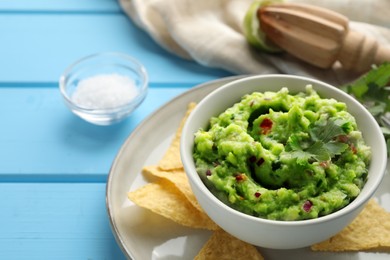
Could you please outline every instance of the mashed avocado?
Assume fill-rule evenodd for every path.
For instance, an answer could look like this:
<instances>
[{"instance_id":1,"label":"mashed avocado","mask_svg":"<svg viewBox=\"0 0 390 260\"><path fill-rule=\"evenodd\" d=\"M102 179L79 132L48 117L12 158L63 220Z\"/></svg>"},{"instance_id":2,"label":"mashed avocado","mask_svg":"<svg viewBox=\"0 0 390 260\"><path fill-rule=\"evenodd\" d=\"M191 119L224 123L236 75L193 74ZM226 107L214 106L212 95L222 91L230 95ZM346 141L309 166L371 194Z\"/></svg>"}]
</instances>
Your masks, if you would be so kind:
<instances>
[{"instance_id":1,"label":"mashed avocado","mask_svg":"<svg viewBox=\"0 0 390 260\"><path fill-rule=\"evenodd\" d=\"M208 128L199 130L195 135L194 155L197 171L208 188L221 200L228 205L242 212L259 217L277 220L298 220L315 218L332 213L347 205L358 195L366 180L371 153L370 148L366 146L353 116L347 112L346 104L332 99L323 99L308 85L305 93L290 94L287 88L283 88L278 92L253 93L242 97L241 102L235 104L217 117L211 118Z\"/></svg>"}]
</instances>

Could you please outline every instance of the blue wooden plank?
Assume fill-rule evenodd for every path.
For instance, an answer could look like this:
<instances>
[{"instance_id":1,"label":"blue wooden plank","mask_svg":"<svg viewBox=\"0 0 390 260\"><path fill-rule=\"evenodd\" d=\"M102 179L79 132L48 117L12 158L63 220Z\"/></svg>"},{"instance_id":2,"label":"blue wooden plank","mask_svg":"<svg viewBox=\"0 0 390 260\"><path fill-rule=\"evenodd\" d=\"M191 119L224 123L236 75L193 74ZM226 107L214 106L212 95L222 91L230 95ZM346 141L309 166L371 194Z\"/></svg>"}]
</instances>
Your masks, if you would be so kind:
<instances>
[{"instance_id":1,"label":"blue wooden plank","mask_svg":"<svg viewBox=\"0 0 390 260\"><path fill-rule=\"evenodd\" d=\"M89 184L66 184L60 183L52 184L31 184L27 183L11 184L4 184L0 183L0 259L125 259L116 242L110 228L105 206L105 183Z\"/></svg>"},{"instance_id":2,"label":"blue wooden plank","mask_svg":"<svg viewBox=\"0 0 390 260\"><path fill-rule=\"evenodd\" d=\"M161 48L145 33L140 30L121 12L117 0L43 0L29 1L25 0L11 1L0 1L0 118L0 259L125 259L116 243L110 230L105 206L105 180L114 157L129 134L144 118L164 103L196 84L231 74L222 70L204 67L194 62L181 59ZM132 55L143 63L149 72L152 87L146 100L136 112L122 124L106 127L94 126L79 119L65 108L57 88L57 82L63 70L74 61L84 56L101 51L118 51Z\"/></svg>"},{"instance_id":3,"label":"blue wooden plank","mask_svg":"<svg viewBox=\"0 0 390 260\"><path fill-rule=\"evenodd\" d=\"M36 0L32 1L28 0L2 0L0 3L0 12L40 12L44 11L57 12L70 12L68 11L77 12L83 11L94 12L119 12L120 8L117 0L55 0Z\"/></svg>"},{"instance_id":4,"label":"blue wooden plank","mask_svg":"<svg viewBox=\"0 0 390 260\"><path fill-rule=\"evenodd\" d=\"M114 51L126 53L134 57L144 64L149 73L151 82L156 82L160 83L169 82L183 83L205 81L225 76L232 75L226 71L204 67L194 62L182 59L168 52L155 43L148 35L139 29L123 14L93 14L89 15L71 14L58 15L49 13L36 15L26 14L0 15L0 33L1 37L0 60L0 82L12 83L17 82L56 82L66 67L80 58L93 53L108 51Z\"/></svg>"},{"instance_id":5,"label":"blue wooden plank","mask_svg":"<svg viewBox=\"0 0 390 260\"><path fill-rule=\"evenodd\" d=\"M123 122L112 126L97 126L86 122L72 114L64 105L58 89L52 88L10 88L2 87L0 91L0 116L1 120L0 135L0 181L89 181L105 181L109 169L119 149L132 130L147 116L173 97L188 89L179 87L167 88L151 87L143 104L127 119Z\"/></svg>"}]
</instances>

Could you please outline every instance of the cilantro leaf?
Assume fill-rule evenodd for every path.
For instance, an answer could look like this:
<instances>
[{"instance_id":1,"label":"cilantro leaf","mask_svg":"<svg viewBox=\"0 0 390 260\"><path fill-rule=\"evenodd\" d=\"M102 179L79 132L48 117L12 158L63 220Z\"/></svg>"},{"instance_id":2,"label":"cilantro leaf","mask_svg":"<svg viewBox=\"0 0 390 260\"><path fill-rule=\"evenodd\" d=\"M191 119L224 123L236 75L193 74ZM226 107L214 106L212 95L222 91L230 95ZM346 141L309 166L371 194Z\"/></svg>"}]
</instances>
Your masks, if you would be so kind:
<instances>
[{"instance_id":1,"label":"cilantro leaf","mask_svg":"<svg viewBox=\"0 0 390 260\"><path fill-rule=\"evenodd\" d=\"M326 143L330 141L336 137L340 135L345 134L344 128L348 123L347 121L339 118L335 119L336 118L332 118L328 120L327 120L325 125L316 125L311 129L310 133L313 139L313 140L318 141L318 140L323 142Z\"/></svg>"},{"instance_id":2,"label":"cilantro leaf","mask_svg":"<svg viewBox=\"0 0 390 260\"><path fill-rule=\"evenodd\" d=\"M312 156L313 155L307 152L303 150L305 149L303 148L300 140L296 135L291 135L293 136L290 136L288 144L291 151L291 157L296 159L297 164L302 165L308 164L307 163Z\"/></svg>"},{"instance_id":3,"label":"cilantro leaf","mask_svg":"<svg viewBox=\"0 0 390 260\"><path fill-rule=\"evenodd\" d=\"M330 154L325 145L324 142L320 141L316 141L315 143L311 145L307 150L306 148L306 152L310 154L312 158L316 160L317 161L327 161L331 159Z\"/></svg>"},{"instance_id":4,"label":"cilantro leaf","mask_svg":"<svg viewBox=\"0 0 390 260\"><path fill-rule=\"evenodd\" d=\"M307 152L302 150L303 149L299 149L291 152L291 157L295 159L297 164L302 166L307 164L310 159L311 159L313 155Z\"/></svg>"},{"instance_id":5,"label":"cilantro leaf","mask_svg":"<svg viewBox=\"0 0 390 260\"><path fill-rule=\"evenodd\" d=\"M386 62L378 67L374 67L366 74L362 76L353 82L340 87L342 89L356 98L361 101L367 100L369 98L373 96L383 98L377 95L381 90L385 90L384 87L389 83L390 79L390 63ZM387 101L388 99L386 96L385 98Z\"/></svg>"},{"instance_id":6,"label":"cilantro leaf","mask_svg":"<svg viewBox=\"0 0 390 260\"><path fill-rule=\"evenodd\" d=\"M389 100L390 90L388 86L390 79L390 63L386 62L378 67L373 67L369 72L353 82L347 85L341 86L341 89L345 91L349 94L353 96L365 106L372 113L374 117L378 119L387 112L390 112L390 98Z\"/></svg>"},{"instance_id":7,"label":"cilantro leaf","mask_svg":"<svg viewBox=\"0 0 390 260\"><path fill-rule=\"evenodd\" d=\"M353 96L368 109L368 110L374 117L381 127L388 146L390 148L390 136L389 132L390 124L386 124L387 119L386 114L390 112L390 87L388 86L390 82L390 62L386 62L378 66L374 66L370 71L353 82L339 87L344 91ZM390 154L390 150L388 148L389 156Z\"/></svg>"},{"instance_id":8,"label":"cilantro leaf","mask_svg":"<svg viewBox=\"0 0 390 260\"><path fill-rule=\"evenodd\" d=\"M307 148L301 148L303 147L298 144L290 148L294 149L289 153L291 153L291 157L294 158L299 165L305 165L310 162L315 161L327 161L331 159L331 154L328 150L327 146L321 141L317 141L313 143Z\"/></svg>"},{"instance_id":9,"label":"cilantro leaf","mask_svg":"<svg viewBox=\"0 0 390 260\"><path fill-rule=\"evenodd\" d=\"M344 127L348 122L342 119L337 119L331 118L323 124L316 124L311 128L309 140L300 140L296 135L290 136L288 144L291 151L292 158L295 158L298 164L303 165L307 164L310 161L319 161L319 162L331 160L334 156L340 154L346 150L349 146L346 144L333 140L338 136L345 134Z\"/></svg>"},{"instance_id":10,"label":"cilantro leaf","mask_svg":"<svg viewBox=\"0 0 390 260\"><path fill-rule=\"evenodd\" d=\"M325 144L326 149L328 152L331 158L335 156L340 154L349 148L349 146L348 144L339 142L332 141Z\"/></svg>"}]
</instances>

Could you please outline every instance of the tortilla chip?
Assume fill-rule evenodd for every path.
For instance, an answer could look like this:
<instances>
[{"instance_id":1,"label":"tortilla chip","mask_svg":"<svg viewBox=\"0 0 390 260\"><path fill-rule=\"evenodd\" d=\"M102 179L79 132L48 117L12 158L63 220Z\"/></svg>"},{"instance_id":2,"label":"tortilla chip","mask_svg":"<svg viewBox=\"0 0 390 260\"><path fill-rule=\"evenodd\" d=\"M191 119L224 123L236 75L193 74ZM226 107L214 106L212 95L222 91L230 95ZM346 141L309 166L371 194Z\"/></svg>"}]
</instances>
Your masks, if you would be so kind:
<instances>
[{"instance_id":1,"label":"tortilla chip","mask_svg":"<svg viewBox=\"0 0 390 260\"><path fill-rule=\"evenodd\" d=\"M331 251L335 252L340 251L359 251L376 249L385 250L390 250L390 213L383 208L373 199L371 199L363 210L353 222L338 234L327 240L312 246L311 249L315 251Z\"/></svg>"},{"instance_id":2,"label":"tortilla chip","mask_svg":"<svg viewBox=\"0 0 390 260\"><path fill-rule=\"evenodd\" d=\"M188 178L184 171L184 169L180 169L171 171L164 171L160 170L158 166L145 166L143 169L143 173L149 174L160 178L164 178L168 180L174 184L184 195L193 206L199 210L199 211L204 212L193 193L189 183Z\"/></svg>"},{"instance_id":3,"label":"tortilla chip","mask_svg":"<svg viewBox=\"0 0 390 260\"><path fill-rule=\"evenodd\" d=\"M180 141L182 129L189 115L196 105L196 103L192 102L188 104L188 107L186 113L184 117L181 121L179 127L176 131L176 133L172 141L170 146L165 154L158 164L159 168L162 170L171 170L182 169L183 167L180 157Z\"/></svg>"},{"instance_id":4,"label":"tortilla chip","mask_svg":"<svg viewBox=\"0 0 390 260\"><path fill-rule=\"evenodd\" d=\"M149 183L134 191L128 193L128 198L139 206L150 210L153 212L172 220L177 223L188 227L212 230L217 229L217 225L203 212L201 212L195 208L177 188L169 181L165 179L161 179L155 183Z\"/></svg>"},{"instance_id":5,"label":"tortilla chip","mask_svg":"<svg viewBox=\"0 0 390 260\"><path fill-rule=\"evenodd\" d=\"M254 260L263 260L264 258L256 248L255 246L251 245L240 240L232 236L226 232L221 229L215 231L207 242L198 254L194 259L197 260L224 260L233 259L238 260L242 259L245 260L249 259Z\"/></svg>"}]
</instances>

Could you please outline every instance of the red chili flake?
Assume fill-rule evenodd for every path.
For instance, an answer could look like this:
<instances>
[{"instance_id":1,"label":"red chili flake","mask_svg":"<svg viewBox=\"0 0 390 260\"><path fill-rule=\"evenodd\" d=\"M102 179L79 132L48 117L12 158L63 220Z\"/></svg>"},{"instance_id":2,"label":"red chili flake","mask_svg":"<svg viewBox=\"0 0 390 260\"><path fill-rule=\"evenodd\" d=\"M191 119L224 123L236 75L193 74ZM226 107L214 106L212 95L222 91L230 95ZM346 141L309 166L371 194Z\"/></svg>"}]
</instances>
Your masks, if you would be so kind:
<instances>
[{"instance_id":1,"label":"red chili flake","mask_svg":"<svg viewBox=\"0 0 390 260\"><path fill-rule=\"evenodd\" d=\"M339 135L337 138L338 141L343 143L347 143L349 141L349 137L346 135Z\"/></svg>"},{"instance_id":2,"label":"red chili flake","mask_svg":"<svg viewBox=\"0 0 390 260\"><path fill-rule=\"evenodd\" d=\"M259 192L255 192L254 196L257 198L259 198L261 195L261 193Z\"/></svg>"},{"instance_id":3,"label":"red chili flake","mask_svg":"<svg viewBox=\"0 0 390 260\"><path fill-rule=\"evenodd\" d=\"M357 152L357 150L356 146L352 143L351 142L350 147L351 149L353 154L356 154Z\"/></svg>"},{"instance_id":4,"label":"red chili flake","mask_svg":"<svg viewBox=\"0 0 390 260\"><path fill-rule=\"evenodd\" d=\"M257 166L260 166L266 161L262 158L261 158L257 161L256 165L257 163Z\"/></svg>"},{"instance_id":5,"label":"red chili flake","mask_svg":"<svg viewBox=\"0 0 390 260\"><path fill-rule=\"evenodd\" d=\"M329 162L327 161L323 161L319 163L320 166L324 168L328 168L329 166Z\"/></svg>"},{"instance_id":6,"label":"red chili flake","mask_svg":"<svg viewBox=\"0 0 390 260\"><path fill-rule=\"evenodd\" d=\"M262 130L261 134L268 134L272 128L273 123L271 119L267 118L265 118L260 124L260 126Z\"/></svg>"},{"instance_id":7,"label":"red chili flake","mask_svg":"<svg viewBox=\"0 0 390 260\"><path fill-rule=\"evenodd\" d=\"M310 200L306 200L303 205L303 209L305 212L309 212L311 209L313 205L313 204Z\"/></svg>"},{"instance_id":8,"label":"red chili flake","mask_svg":"<svg viewBox=\"0 0 390 260\"><path fill-rule=\"evenodd\" d=\"M257 159L255 156L252 156L248 159L250 163L255 163Z\"/></svg>"},{"instance_id":9,"label":"red chili flake","mask_svg":"<svg viewBox=\"0 0 390 260\"><path fill-rule=\"evenodd\" d=\"M211 176L212 174L210 169L209 168L206 172L206 176Z\"/></svg>"},{"instance_id":10,"label":"red chili flake","mask_svg":"<svg viewBox=\"0 0 390 260\"><path fill-rule=\"evenodd\" d=\"M236 177L236 181L242 181L246 180L246 178L245 174L240 174L236 175L235 179Z\"/></svg>"}]
</instances>

